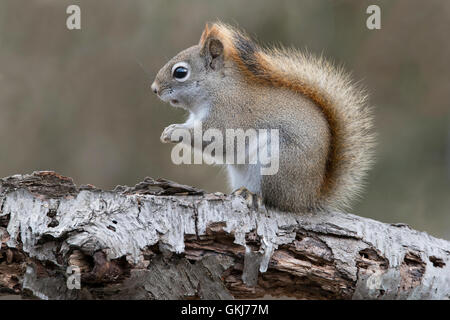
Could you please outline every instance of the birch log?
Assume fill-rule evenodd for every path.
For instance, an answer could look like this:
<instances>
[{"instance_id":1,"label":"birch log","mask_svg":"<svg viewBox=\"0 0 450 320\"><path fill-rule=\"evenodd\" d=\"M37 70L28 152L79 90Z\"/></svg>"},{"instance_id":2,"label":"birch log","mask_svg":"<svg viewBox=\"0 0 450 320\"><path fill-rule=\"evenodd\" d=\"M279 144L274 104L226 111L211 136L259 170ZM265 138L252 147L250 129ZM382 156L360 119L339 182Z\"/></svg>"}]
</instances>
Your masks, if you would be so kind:
<instances>
[{"instance_id":1,"label":"birch log","mask_svg":"<svg viewBox=\"0 0 450 320\"><path fill-rule=\"evenodd\" d=\"M257 211L248 208L243 198L219 193L210 194L197 189L161 179L155 180L148 178L134 187L117 186L113 191L100 190L91 185L76 186L71 179L52 172L36 172L28 175L17 175L0 179L0 294L16 294L43 299L219 299L271 297L293 297L301 299L450 299L450 242L432 237L425 233L414 230L404 224L387 224L346 213L336 212L322 212L298 214L286 213L263 208ZM76 285L77 276L81 281L79 290Z\"/></svg>"}]
</instances>

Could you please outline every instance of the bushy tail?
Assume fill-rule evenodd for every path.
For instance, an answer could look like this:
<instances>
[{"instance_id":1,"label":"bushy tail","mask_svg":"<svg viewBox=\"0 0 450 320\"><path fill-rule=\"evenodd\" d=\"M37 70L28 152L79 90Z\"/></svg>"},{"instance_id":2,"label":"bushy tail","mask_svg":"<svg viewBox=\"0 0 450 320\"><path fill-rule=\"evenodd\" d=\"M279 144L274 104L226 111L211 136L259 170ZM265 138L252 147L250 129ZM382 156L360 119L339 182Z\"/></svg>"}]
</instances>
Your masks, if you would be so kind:
<instances>
[{"instance_id":1,"label":"bushy tail","mask_svg":"<svg viewBox=\"0 0 450 320\"><path fill-rule=\"evenodd\" d=\"M321 110L327 120L331 134L331 141L325 177L322 187L318 205L325 208L340 209L348 208L352 199L359 195L364 183L364 179L373 162L374 155L375 137L373 130L373 117L371 109L367 101L367 94L360 86L352 82L348 74L344 72L342 68L337 68L321 57L316 57L296 50L284 49L271 49L262 51L261 57L266 60L270 69L266 74L273 73L275 79L284 79L285 86L312 99Z\"/></svg>"}]
</instances>

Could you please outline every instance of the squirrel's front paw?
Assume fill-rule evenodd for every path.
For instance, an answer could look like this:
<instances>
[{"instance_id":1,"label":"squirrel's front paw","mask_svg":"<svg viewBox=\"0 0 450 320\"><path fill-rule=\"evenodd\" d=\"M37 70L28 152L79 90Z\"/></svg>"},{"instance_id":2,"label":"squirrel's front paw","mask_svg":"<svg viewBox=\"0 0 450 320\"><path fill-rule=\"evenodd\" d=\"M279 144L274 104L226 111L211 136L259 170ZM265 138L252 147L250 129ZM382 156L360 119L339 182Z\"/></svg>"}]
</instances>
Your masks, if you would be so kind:
<instances>
[{"instance_id":1,"label":"squirrel's front paw","mask_svg":"<svg viewBox=\"0 0 450 320\"><path fill-rule=\"evenodd\" d=\"M265 208L263 201L263 199L257 194L253 193L246 188L242 187L232 192L232 195L240 196L244 198L246 202L248 207L257 211L263 208Z\"/></svg>"},{"instance_id":2,"label":"squirrel's front paw","mask_svg":"<svg viewBox=\"0 0 450 320\"><path fill-rule=\"evenodd\" d=\"M176 129L186 129L185 126L184 126L180 124L172 124L165 128L160 137L161 142L166 143L177 143L181 141L181 137L178 136L172 137L173 133Z\"/></svg>"}]
</instances>

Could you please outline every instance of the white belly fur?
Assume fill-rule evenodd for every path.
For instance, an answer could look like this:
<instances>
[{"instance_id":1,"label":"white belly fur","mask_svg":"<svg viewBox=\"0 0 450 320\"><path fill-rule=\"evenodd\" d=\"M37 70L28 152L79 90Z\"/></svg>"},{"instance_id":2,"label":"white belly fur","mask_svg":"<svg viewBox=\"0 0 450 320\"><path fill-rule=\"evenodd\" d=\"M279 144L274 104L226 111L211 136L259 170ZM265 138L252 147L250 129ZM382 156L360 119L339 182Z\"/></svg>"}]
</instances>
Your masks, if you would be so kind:
<instances>
[{"instance_id":1,"label":"white belly fur","mask_svg":"<svg viewBox=\"0 0 450 320\"><path fill-rule=\"evenodd\" d=\"M253 193L261 195L261 176L260 169L259 165L227 165L227 169L229 178L229 182L231 186L233 191L241 187L245 187L246 188Z\"/></svg>"}]
</instances>

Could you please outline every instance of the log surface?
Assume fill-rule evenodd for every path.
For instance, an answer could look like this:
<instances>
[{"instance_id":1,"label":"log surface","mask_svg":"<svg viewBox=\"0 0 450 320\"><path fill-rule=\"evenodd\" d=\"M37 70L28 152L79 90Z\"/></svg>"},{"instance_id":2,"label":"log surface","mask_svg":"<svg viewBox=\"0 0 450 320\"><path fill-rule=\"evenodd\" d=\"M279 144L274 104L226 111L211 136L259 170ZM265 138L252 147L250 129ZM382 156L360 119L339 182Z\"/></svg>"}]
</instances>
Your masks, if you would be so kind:
<instances>
[{"instance_id":1,"label":"log surface","mask_svg":"<svg viewBox=\"0 0 450 320\"><path fill-rule=\"evenodd\" d=\"M216 193L206 193L201 190L162 179L155 180L148 178L134 187L119 186L111 191L100 190L91 185L76 186L71 179L52 172L35 172L28 175L17 175L0 179L0 294L16 294L43 299L219 299L271 297L293 297L301 299L450 299L450 242L413 230L405 224L388 224L346 213L336 212L325 212L294 214L263 208L257 211L249 208L243 198ZM68 283L73 280L70 267L79 271L80 288L69 288Z\"/></svg>"}]
</instances>

